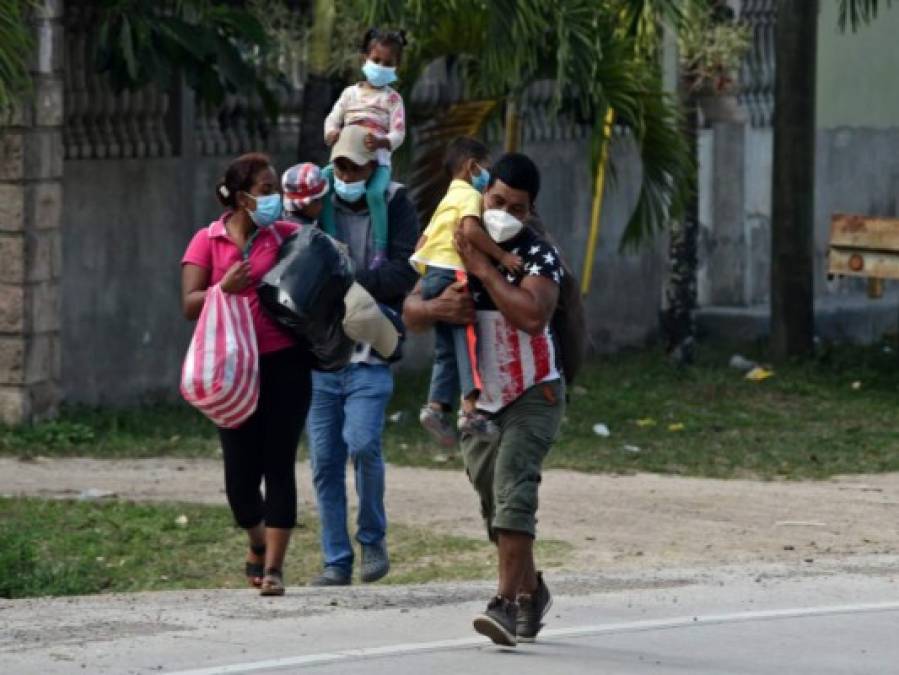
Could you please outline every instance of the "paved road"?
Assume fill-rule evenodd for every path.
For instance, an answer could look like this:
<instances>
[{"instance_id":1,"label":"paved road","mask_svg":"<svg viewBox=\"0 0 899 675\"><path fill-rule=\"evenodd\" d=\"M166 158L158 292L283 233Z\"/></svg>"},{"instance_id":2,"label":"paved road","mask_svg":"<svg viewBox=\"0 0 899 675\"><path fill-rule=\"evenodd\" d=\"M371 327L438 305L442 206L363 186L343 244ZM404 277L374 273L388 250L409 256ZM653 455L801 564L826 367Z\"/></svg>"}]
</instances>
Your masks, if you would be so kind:
<instances>
[{"instance_id":1,"label":"paved road","mask_svg":"<svg viewBox=\"0 0 899 675\"><path fill-rule=\"evenodd\" d=\"M256 672L391 675L418 673L644 673L704 675L774 673L842 674L899 673L899 557L877 556L794 566L781 565L662 571L634 576L547 578L557 597L540 643L511 650L496 647L470 632L470 621L491 592L487 585L353 588L338 591L294 589L283 599L263 599L244 591L141 594L72 599L4 602L0 605L0 671L11 673L136 673L161 672L201 675Z\"/></svg>"}]
</instances>

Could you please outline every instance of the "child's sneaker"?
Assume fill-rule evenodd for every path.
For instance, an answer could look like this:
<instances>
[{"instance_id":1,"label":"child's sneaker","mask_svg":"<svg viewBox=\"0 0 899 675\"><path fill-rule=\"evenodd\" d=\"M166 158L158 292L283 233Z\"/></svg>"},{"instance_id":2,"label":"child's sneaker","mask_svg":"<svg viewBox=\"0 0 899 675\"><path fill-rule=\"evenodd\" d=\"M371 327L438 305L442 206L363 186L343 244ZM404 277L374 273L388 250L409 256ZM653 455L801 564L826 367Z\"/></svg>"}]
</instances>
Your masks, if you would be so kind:
<instances>
[{"instance_id":1,"label":"child's sneaker","mask_svg":"<svg viewBox=\"0 0 899 675\"><path fill-rule=\"evenodd\" d=\"M422 425L434 438L442 447L453 447L457 442L457 434L450 421L450 417L449 413L438 410L427 404L421 408L419 419Z\"/></svg>"},{"instance_id":2,"label":"child's sneaker","mask_svg":"<svg viewBox=\"0 0 899 675\"><path fill-rule=\"evenodd\" d=\"M485 415L479 412L468 412L460 411L458 419L458 429L460 433L468 434L482 441L492 441L499 437L500 433L499 427Z\"/></svg>"}]
</instances>

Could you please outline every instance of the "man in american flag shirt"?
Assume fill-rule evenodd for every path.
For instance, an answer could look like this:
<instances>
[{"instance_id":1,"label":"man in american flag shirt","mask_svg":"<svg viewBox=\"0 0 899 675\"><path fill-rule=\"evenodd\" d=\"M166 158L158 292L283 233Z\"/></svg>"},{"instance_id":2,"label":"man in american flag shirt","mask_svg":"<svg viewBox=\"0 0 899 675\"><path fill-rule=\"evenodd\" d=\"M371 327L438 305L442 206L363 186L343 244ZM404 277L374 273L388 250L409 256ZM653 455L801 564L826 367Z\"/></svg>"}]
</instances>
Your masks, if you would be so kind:
<instances>
[{"instance_id":1,"label":"man in american flag shirt","mask_svg":"<svg viewBox=\"0 0 899 675\"><path fill-rule=\"evenodd\" d=\"M490 539L496 544L499 561L498 593L474 620L474 628L498 644L509 646L535 640L552 599L534 560L533 549L542 461L556 439L564 412L565 393L556 338L549 327L558 299L563 270L557 249L524 223L533 214L540 181L538 169L526 155L508 153L494 164L484 198L483 224L499 246L521 257L525 263L518 274L502 268L468 243L460 232L456 236L456 244L469 276L469 288L459 282L447 288L441 296L425 302L417 287L404 303L404 318L410 330L423 330L435 322L475 323L477 330L477 359L483 384L477 407L490 415L501 431L497 440L479 440L463 434L460 440L466 472L478 495Z\"/></svg>"}]
</instances>

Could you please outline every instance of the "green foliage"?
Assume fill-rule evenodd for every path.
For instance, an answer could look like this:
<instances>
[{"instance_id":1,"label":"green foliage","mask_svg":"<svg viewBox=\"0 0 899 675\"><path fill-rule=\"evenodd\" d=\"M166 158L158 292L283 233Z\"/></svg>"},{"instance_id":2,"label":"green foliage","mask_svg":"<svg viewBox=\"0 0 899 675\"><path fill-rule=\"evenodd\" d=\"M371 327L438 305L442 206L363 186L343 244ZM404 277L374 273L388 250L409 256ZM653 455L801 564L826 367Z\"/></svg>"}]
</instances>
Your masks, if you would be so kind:
<instances>
[{"instance_id":1,"label":"green foliage","mask_svg":"<svg viewBox=\"0 0 899 675\"><path fill-rule=\"evenodd\" d=\"M693 184L694 163L680 129L680 113L676 100L663 92L660 69L644 59L649 19L678 21L681 13L675 0L622 0L602 4L587 0L444 0L425 3L418 0L355 0L357 9L369 23L412 28L411 40L402 70L404 90L408 92L425 66L441 56L458 65L464 77L467 97L477 100L517 98L530 84L542 80L554 81L553 113L567 112L595 126L591 165L595 167L603 120L609 106L615 109L619 123L631 129L645 167L638 205L624 236L623 246L639 243L665 228L670 218L679 219Z\"/></svg>"},{"instance_id":2,"label":"green foliage","mask_svg":"<svg viewBox=\"0 0 899 675\"><path fill-rule=\"evenodd\" d=\"M29 57L33 48L32 28L27 21L29 11L35 4L34 0L4 0L0 5L0 112L8 109L18 96L26 92L30 87L30 76L28 70Z\"/></svg>"},{"instance_id":3,"label":"green foliage","mask_svg":"<svg viewBox=\"0 0 899 675\"><path fill-rule=\"evenodd\" d=\"M41 423L31 426L23 426L15 430L0 430L0 449L9 450L20 450L23 454L34 448L43 448L54 454L71 450L76 450L95 440L94 430L86 424L67 420L59 420Z\"/></svg>"},{"instance_id":4,"label":"green foliage","mask_svg":"<svg viewBox=\"0 0 899 675\"><path fill-rule=\"evenodd\" d=\"M736 76L743 59L751 47L751 28L744 23L716 20L714 13L705 0L692 0L686 4L686 18L678 35L679 56L681 63L681 75L689 84L692 91L719 94L730 90L736 85Z\"/></svg>"},{"instance_id":5,"label":"green foliage","mask_svg":"<svg viewBox=\"0 0 899 675\"><path fill-rule=\"evenodd\" d=\"M138 409L100 409L78 406L65 408L57 420L13 427L0 427L0 454L13 454L25 458L42 455L61 456L83 455L112 457L185 456L215 456L219 446L214 426L196 411L185 404L146 405Z\"/></svg>"},{"instance_id":6,"label":"green foliage","mask_svg":"<svg viewBox=\"0 0 899 675\"><path fill-rule=\"evenodd\" d=\"M362 80L361 69L360 45L362 37L369 26L357 11L353 3L345 1L334 2L333 10L335 14L333 25L333 30L330 37L329 74L349 82ZM405 78L407 64L403 64L402 72Z\"/></svg>"},{"instance_id":7,"label":"green foliage","mask_svg":"<svg viewBox=\"0 0 899 675\"><path fill-rule=\"evenodd\" d=\"M0 520L0 598L18 598L51 595L70 595L101 592L104 582L96 567L84 559L68 560L48 559L42 556L34 536L21 524Z\"/></svg>"},{"instance_id":8,"label":"green foliage","mask_svg":"<svg viewBox=\"0 0 899 675\"><path fill-rule=\"evenodd\" d=\"M460 136L477 136L500 104L496 99L464 101L440 110L428 110L413 111L412 118L418 130L414 164L410 179L420 220L427 223L448 188L450 180L444 169L446 147L454 139Z\"/></svg>"},{"instance_id":9,"label":"green foliage","mask_svg":"<svg viewBox=\"0 0 899 675\"><path fill-rule=\"evenodd\" d=\"M892 5L892 0L884 0L883 5L877 0L840 0L838 20L838 26L841 31L845 31L848 23L854 33L863 25L865 25L876 19L880 7L885 5L889 9Z\"/></svg>"},{"instance_id":10,"label":"green foliage","mask_svg":"<svg viewBox=\"0 0 899 675\"><path fill-rule=\"evenodd\" d=\"M684 0L618 0L616 7L620 15L620 24L624 33L634 39L638 55L649 63L658 64L664 31L667 26L678 33L682 30L685 19ZM708 0L687 0L688 3L698 3L707 4Z\"/></svg>"},{"instance_id":11,"label":"green foliage","mask_svg":"<svg viewBox=\"0 0 899 675\"><path fill-rule=\"evenodd\" d=\"M839 348L821 352L817 358L791 362L777 368L772 379L752 383L726 364L735 350L759 361L766 355L750 345L732 349L704 346L695 365L687 370L673 365L660 350L633 352L596 360L585 367L572 391L561 436L547 457L547 467L594 472L629 473L642 471L720 478L757 478L822 479L836 474L899 471L899 438L896 433L896 411L899 401L899 355L880 346L868 348ZM427 393L428 378L424 375L406 378L391 402L390 413L402 413L403 421L387 423L384 445L388 462L462 470L459 455L436 447L416 423L417 412ZM606 439L592 432L596 423L608 424L613 434ZM684 424L683 431L669 431L669 424ZM639 448L640 452L626 451L627 444ZM642 427L641 423L649 418L653 423Z\"/></svg>"},{"instance_id":12,"label":"green foliage","mask_svg":"<svg viewBox=\"0 0 899 675\"><path fill-rule=\"evenodd\" d=\"M882 347L831 349L812 359L779 365L773 378L760 383L749 382L726 364L734 350L705 346L692 369L677 368L659 351L628 353L587 363L572 393L562 435L547 459L548 466L600 472L648 471L719 477L750 476L763 477L822 478L835 474L899 470L899 444L895 431L895 411L899 403L899 355ZM132 410L67 409L57 422L0 431L0 453L20 455L90 456L95 457L216 456L218 443L213 425L183 404L151 406ZM461 469L459 454L435 447L416 419L428 391L428 372L404 373L390 404L384 436L384 455L391 464ZM596 437L591 428L600 421L613 429L610 438ZM766 355L744 345L737 350L759 361ZM668 424L684 423L684 431L669 432ZM639 426L637 420L654 418L655 426ZM641 454L622 450L628 444L641 447Z\"/></svg>"},{"instance_id":13,"label":"green foliage","mask_svg":"<svg viewBox=\"0 0 899 675\"><path fill-rule=\"evenodd\" d=\"M170 9L159 3L149 3L138 0L99 0L100 18L98 37L97 69L107 75L115 90L137 89L155 81L165 88L170 86L179 71L183 72L186 82L204 100L218 105L228 92L260 96L270 116L277 115L277 104L265 68L270 39L258 18L244 8L205 0L177 0Z\"/></svg>"}]
</instances>

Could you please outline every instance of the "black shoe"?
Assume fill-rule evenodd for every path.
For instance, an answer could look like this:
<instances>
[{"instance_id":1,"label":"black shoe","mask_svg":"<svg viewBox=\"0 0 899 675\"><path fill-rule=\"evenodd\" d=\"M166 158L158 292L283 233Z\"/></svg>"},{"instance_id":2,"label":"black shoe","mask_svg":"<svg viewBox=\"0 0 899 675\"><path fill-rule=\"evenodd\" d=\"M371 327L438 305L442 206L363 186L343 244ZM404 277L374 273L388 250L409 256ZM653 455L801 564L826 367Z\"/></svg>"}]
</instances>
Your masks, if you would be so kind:
<instances>
[{"instance_id":1,"label":"black shoe","mask_svg":"<svg viewBox=\"0 0 899 675\"><path fill-rule=\"evenodd\" d=\"M386 576L389 570L389 559L386 547L386 543L383 540L380 544L362 545L362 561L361 580L366 583L374 582Z\"/></svg>"},{"instance_id":2,"label":"black shoe","mask_svg":"<svg viewBox=\"0 0 899 675\"><path fill-rule=\"evenodd\" d=\"M309 582L308 586L345 586L351 584L351 577L349 573L338 567L334 566L326 566L320 574Z\"/></svg>"},{"instance_id":3,"label":"black shoe","mask_svg":"<svg viewBox=\"0 0 899 675\"><path fill-rule=\"evenodd\" d=\"M516 625L518 613L518 608L517 604L500 596L496 596L489 602L486 610L474 619L473 626L475 630L491 639L495 644L513 647L517 644L516 635Z\"/></svg>"},{"instance_id":4,"label":"black shoe","mask_svg":"<svg viewBox=\"0 0 899 675\"><path fill-rule=\"evenodd\" d=\"M544 625L541 621L552 605L552 595L543 581L542 572L537 572L538 586L534 594L520 594L517 599L519 607L516 629L517 639L521 642L534 642L538 633Z\"/></svg>"}]
</instances>

